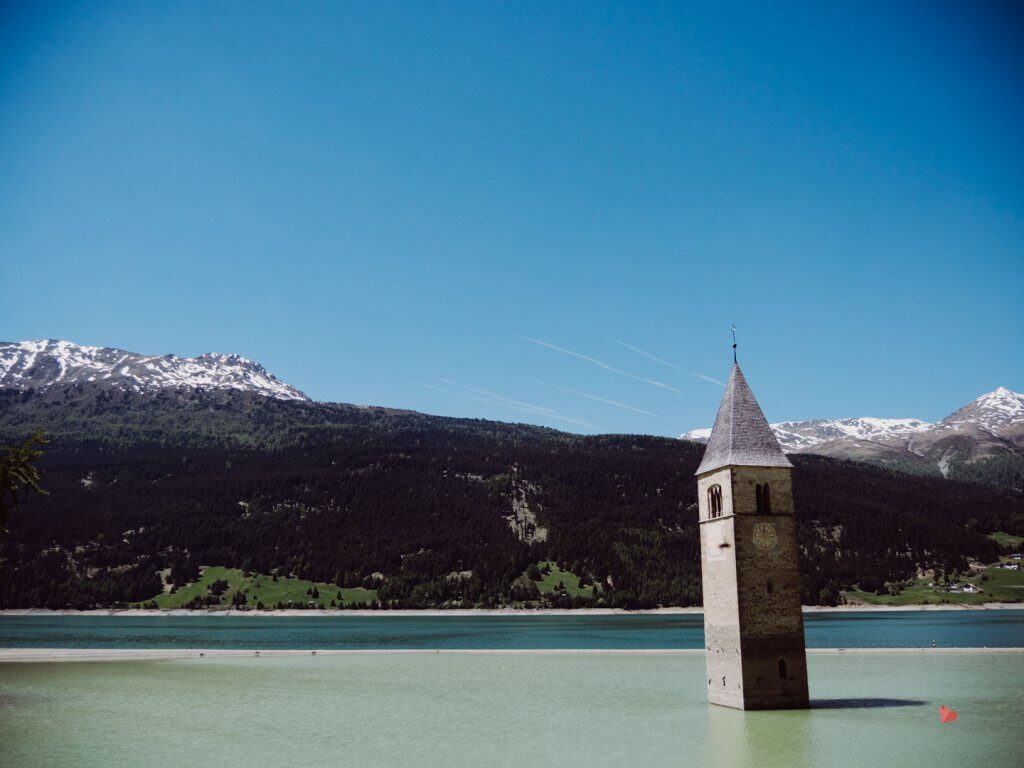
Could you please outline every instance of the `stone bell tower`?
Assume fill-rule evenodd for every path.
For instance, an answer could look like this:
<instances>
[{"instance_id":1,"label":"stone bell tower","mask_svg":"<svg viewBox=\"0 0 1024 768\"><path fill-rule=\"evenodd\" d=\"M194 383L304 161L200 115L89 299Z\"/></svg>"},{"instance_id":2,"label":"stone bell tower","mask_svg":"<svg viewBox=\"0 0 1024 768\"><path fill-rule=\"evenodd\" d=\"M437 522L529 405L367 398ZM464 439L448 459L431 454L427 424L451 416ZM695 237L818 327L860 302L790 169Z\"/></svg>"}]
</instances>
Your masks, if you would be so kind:
<instances>
[{"instance_id":1,"label":"stone bell tower","mask_svg":"<svg viewBox=\"0 0 1024 768\"><path fill-rule=\"evenodd\" d=\"M769 426L738 365L734 364L701 465L697 470L708 698L711 703L742 709L806 708L809 703L790 464Z\"/></svg>"}]
</instances>

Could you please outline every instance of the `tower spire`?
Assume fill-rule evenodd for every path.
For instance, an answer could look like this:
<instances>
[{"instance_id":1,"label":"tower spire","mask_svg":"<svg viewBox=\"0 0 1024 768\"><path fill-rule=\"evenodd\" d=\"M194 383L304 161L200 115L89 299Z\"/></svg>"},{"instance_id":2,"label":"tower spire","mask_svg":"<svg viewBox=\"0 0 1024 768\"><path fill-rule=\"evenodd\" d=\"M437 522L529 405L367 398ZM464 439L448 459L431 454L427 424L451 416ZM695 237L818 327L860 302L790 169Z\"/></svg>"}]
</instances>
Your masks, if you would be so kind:
<instances>
[{"instance_id":1,"label":"tower spire","mask_svg":"<svg viewBox=\"0 0 1024 768\"><path fill-rule=\"evenodd\" d=\"M700 465L695 474L700 475L728 466L792 468L737 363L732 370Z\"/></svg>"},{"instance_id":2,"label":"tower spire","mask_svg":"<svg viewBox=\"0 0 1024 768\"><path fill-rule=\"evenodd\" d=\"M736 325L732 323L731 329L733 340L732 346L734 358L734 364L737 364L737 354L736 329Z\"/></svg>"}]
</instances>

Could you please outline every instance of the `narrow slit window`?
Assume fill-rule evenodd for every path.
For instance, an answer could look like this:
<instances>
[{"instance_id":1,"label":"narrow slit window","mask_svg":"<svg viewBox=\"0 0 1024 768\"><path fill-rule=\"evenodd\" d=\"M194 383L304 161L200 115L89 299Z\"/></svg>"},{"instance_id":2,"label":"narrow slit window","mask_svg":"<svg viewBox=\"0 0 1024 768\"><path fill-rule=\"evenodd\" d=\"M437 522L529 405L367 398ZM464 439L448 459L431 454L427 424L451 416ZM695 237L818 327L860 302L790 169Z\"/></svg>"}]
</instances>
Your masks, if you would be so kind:
<instances>
[{"instance_id":1,"label":"narrow slit window","mask_svg":"<svg viewBox=\"0 0 1024 768\"><path fill-rule=\"evenodd\" d=\"M780 659L778 663L778 671L780 679L787 679L787 665L785 659Z\"/></svg>"},{"instance_id":2,"label":"narrow slit window","mask_svg":"<svg viewBox=\"0 0 1024 768\"><path fill-rule=\"evenodd\" d=\"M721 486L716 484L712 486L708 489L708 495L709 517L713 519L722 516L722 501Z\"/></svg>"},{"instance_id":3,"label":"narrow slit window","mask_svg":"<svg viewBox=\"0 0 1024 768\"><path fill-rule=\"evenodd\" d=\"M767 484L757 484L755 488L756 510L757 514L771 514L771 503L770 486Z\"/></svg>"}]
</instances>

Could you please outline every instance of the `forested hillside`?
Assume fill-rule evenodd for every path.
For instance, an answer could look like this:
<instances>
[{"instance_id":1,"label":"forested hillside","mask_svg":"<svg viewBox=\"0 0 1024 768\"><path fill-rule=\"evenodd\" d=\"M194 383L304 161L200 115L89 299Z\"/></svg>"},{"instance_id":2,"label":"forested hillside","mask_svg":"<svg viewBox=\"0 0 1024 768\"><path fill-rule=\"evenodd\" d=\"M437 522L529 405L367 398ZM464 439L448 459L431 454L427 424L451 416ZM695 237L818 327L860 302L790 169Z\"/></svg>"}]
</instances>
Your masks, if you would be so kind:
<instances>
[{"instance_id":1,"label":"forested hillside","mask_svg":"<svg viewBox=\"0 0 1024 768\"><path fill-rule=\"evenodd\" d=\"M554 604L596 604L629 607L700 604L700 586L694 476L704 446L686 441L640 436L576 436L541 428L484 421L449 419L393 410L273 400L245 393L166 392L154 397L85 391L39 396L7 392L0 401L0 441L9 442L41 425L53 435L41 467L48 496L28 498L0 543L0 602L4 607L113 605L149 600L163 588L157 572L194 573L199 565L217 565L350 587L373 586L383 607L500 604L537 597L522 575L530 564L549 559L599 588L592 599L562 596ZM990 532L1024 533L1024 499L1009 493L819 457L796 456L794 477L805 603L833 602L845 587L911 578L919 569L966 570L968 557L992 561L999 552Z\"/></svg>"}]
</instances>

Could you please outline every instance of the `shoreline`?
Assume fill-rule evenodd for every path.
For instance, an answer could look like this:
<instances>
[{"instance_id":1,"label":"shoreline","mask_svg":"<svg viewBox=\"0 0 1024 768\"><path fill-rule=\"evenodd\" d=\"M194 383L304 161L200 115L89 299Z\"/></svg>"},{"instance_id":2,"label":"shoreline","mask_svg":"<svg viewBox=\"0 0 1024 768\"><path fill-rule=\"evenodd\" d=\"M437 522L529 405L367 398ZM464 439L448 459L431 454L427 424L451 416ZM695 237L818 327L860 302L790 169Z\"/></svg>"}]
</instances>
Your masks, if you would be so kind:
<instances>
[{"instance_id":1,"label":"shoreline","mask_svg":"<svg viewBox=\"0 0 1024 768\"><path fill-rule=\"evenodd\" d=\"M117 649L87 648L0 648L0 663L122 662L209 658L254 658L292 656L366 656L389 655L417 656L426 655L548 655L572 656L619 655L704 655L704 649L307 649ZM937 655L960 654L1023 654L1024 647L978 647L914 648L904 647L884 648L807 648L806 653L810 655L855 654L928 654Z\"/></svg>"},{"instance_id":2,"label":"shoreline","mask_svg":"<svg viewBox=\"0 0 1024 768\"><path fill-rule=\"evenodd\" d=\"M233 617L237 616L276 617L429 617L518 616L527 617L550 616L673 615L703 615L702 607L675 607L633 610L602 608L559 609L357 609L336 609L224 610L152 609L131 608L121 609L51 609L39 608L17 609L0 609L0 616L116 616L139 617L181 616L198 617ZM946 603L942 604L919 604L903 606L859 604L832 606L803 606L803 614L913 611L987 611L1024 610L1024 603L1002 603L960 604Z\"/></svg>"}]
</instances>

